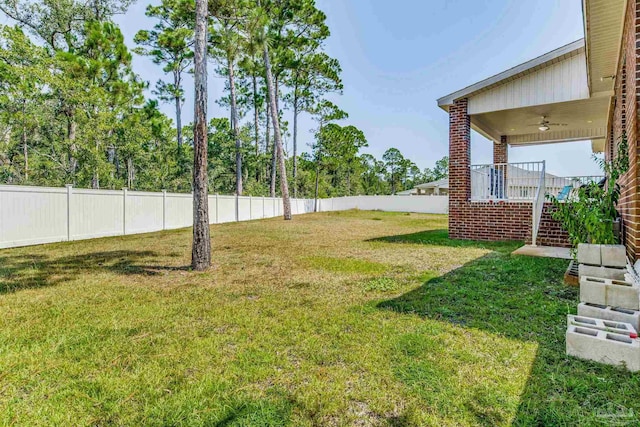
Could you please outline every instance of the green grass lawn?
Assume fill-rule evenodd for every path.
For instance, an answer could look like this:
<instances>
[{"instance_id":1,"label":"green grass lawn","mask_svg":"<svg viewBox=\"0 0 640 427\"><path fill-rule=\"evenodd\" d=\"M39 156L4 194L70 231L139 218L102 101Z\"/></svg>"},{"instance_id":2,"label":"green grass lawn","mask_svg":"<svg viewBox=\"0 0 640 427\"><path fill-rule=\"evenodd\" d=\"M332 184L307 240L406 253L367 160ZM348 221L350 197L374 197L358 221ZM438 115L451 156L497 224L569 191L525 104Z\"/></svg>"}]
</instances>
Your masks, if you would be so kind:
<instances>
[{"instance_id":1,"label":"green grass lawn","mask_svg":"<svg viewBox=\"0 0 640 427\"><path fill-rule=\"evenodd\" d=\"M277 219L212 226L214 268L205 273L189 272L191 231L185 230L0 251L0 425L327 426L601 425L614 422L640 426L640 375L564 356L565 314L575 312L578 291L561 283L567 261L511 256L518 243L491 244L448 240L445 216L352 211L298 216L291 223Z\"/></svg>"}]
</instances>

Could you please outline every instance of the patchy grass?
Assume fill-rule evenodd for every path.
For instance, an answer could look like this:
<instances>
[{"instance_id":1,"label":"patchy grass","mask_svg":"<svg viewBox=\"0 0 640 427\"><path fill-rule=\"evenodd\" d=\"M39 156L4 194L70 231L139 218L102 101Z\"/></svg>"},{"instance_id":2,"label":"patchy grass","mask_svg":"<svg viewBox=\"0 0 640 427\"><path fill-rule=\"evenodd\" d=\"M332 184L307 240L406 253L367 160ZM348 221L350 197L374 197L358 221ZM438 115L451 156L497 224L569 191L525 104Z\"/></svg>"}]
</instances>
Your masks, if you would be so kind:
<instances>
[{"instance_id":1,"label":"patchy grass","mask_svg":"<svg viewBox=\"0 0 640 427\"><path fill-rule=\"evenodd\" d=\"M640 407L640 377L618 369L568 358L564 354L565 314L576 309L577 293L561 283L566 261L510 256L517 243L491 244L448 240L445 216L355 211L306 215L287 223L278 219L212 226L214 268L204 274L188 271L191 231L185 230L0 251L0 425L368 426L561 425L603 425L613 420L636 426Z\"/></svg>"}]
</instances>

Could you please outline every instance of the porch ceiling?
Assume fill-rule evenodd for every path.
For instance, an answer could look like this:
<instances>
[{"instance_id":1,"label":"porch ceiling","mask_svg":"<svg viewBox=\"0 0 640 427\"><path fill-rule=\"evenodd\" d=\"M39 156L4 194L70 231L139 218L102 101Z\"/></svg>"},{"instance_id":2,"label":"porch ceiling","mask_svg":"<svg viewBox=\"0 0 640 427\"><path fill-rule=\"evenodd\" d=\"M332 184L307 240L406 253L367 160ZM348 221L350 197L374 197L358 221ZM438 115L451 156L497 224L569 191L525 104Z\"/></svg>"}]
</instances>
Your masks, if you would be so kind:
<instances>
[{"instance_id":1,"label":"porch ceiling","mask_svg":"<svg viewBox=\"0 0 640 427\"><path fill-rule=\"evenodd\" d=\"M495 141L500 141L501 136L506 135L507 143L514 146L543 144L582 140L604 140L606 133L610 98L605 96L552 104L538 105L471 115L471 120L473 128L486 137ZM543 115L552 123L561 123L567 126L551 126L550 130L543 132L539 130L537 125ZM593 144L596 149L601 144Z\"/></svg>"}]
</instances>

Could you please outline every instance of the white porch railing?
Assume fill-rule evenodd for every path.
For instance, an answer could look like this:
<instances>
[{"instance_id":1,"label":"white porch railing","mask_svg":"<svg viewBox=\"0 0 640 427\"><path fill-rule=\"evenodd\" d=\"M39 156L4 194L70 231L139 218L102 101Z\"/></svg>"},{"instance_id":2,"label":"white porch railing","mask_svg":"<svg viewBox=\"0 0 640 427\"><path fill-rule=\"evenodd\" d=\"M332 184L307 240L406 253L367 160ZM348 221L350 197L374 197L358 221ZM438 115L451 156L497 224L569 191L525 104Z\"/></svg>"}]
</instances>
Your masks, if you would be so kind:
<instances>
[{"instance_id":1,"label":"white porch railing","mask_svg":"<svg viewBox=\"0 0 640 427\"><path fill-rule=\"evenodd\" d=\"M544 162L524 162L520 163L474 165L471 166L471 201L532 201L536 199L541 177L545 177L544 168Z\"/></svg>"},{"instance_id":2,"label":"white porch railing","mask_svg":"<svg viewBox=\"0 0 640 427\"><path fill-rule=\"evenodd\" d=\"M539 179L539 184L533 204L532 219L532 245L537 247L537 238L540 227L544 204L547 192L546 187L546 165L543 160L541 173Z\"/></svg>"},{"instance_id":3,"label":"white porch railing","mask_svg":"<svg viewBox=\"0 0 640 427\"><path fill-rule=\"evenodd\" d=\"M546 179L547 194L557 197L562 200L567 198L572 189L579 188L580 186L592 183L598 183L605 177L601 175L599 176L585 176L563 177L553 177L547 176Z\"/></svg>"},{"instance_id":4,"label":"white porch railing","mask_svg":"<svg viewBox=\"0 0 640 427\"><path fill-rule=\"evenodd\" d=\"M571 182L561 179L557 182L547 182L546 168L545 161L539 162L525 162L519 163L475 165L471 166L471 201L515 201L532 203L532 244L536 246L546 196L548 191L560 191Z\"/></svg>"},{"instance_id":5,"label":"white porch railing","mask_svg":"<svg viewBox=\"0 0 640 427\"><path fill-rule=\"evenodd\" d=\"M561 200L566 200L574 189L586 184L602 181L603 176L590 176L558 177L546 174L546 166L544 161L532 162L475 165L471 165L471 201L505 201L532 202L532 244L536 246L545 201L548 195L552 195Z\"/></svg>"}]
</instances>

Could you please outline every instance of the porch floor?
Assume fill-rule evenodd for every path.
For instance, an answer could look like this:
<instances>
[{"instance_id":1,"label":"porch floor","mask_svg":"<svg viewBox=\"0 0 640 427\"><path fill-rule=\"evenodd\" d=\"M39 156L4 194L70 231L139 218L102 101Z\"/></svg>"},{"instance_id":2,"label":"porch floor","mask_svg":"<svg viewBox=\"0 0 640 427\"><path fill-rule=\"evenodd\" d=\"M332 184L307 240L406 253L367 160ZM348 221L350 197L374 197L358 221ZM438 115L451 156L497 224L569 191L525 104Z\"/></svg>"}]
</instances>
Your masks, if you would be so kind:
<instances>
[{"instance_id":1,"label":"porch floor","mask_svg":"<svg viewBox=\"0 0 640 427\"><path fill-rule=\"evenodd\" d=\"M572 258L571 253L569 248L556 247L544 246L539 246L525 245L511 253L517 255L521 255L538 257L555 258L571 260Z\"/></svg>"}]
</instances>

